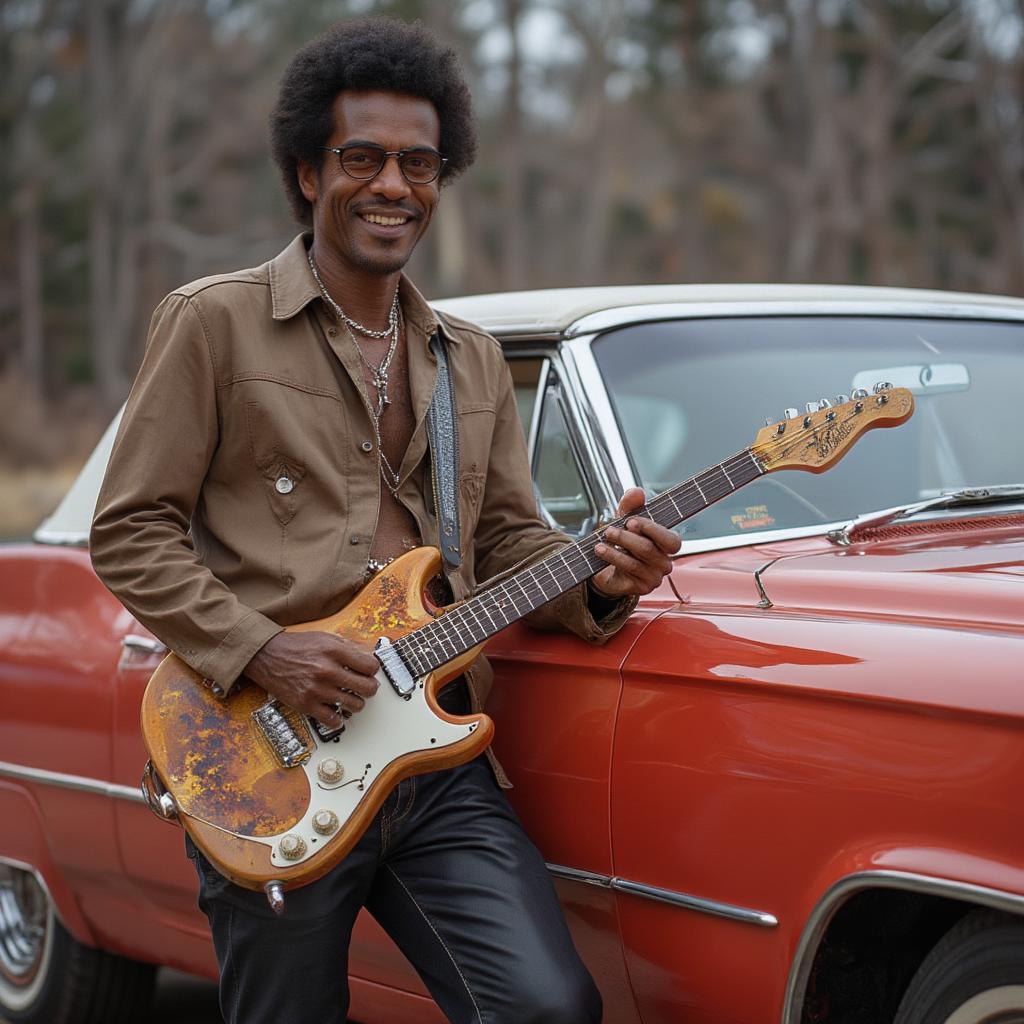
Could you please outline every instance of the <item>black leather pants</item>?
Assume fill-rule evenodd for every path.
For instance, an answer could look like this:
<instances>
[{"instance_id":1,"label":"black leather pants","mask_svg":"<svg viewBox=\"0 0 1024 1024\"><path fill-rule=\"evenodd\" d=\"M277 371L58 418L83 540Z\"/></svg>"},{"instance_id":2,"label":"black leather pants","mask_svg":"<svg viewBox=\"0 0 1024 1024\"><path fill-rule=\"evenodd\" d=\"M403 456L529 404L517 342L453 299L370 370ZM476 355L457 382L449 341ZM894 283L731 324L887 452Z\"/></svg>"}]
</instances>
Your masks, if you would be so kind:
<instances>
[{"instance_id":1,"label":"black leather pants","mask_svg":"<svg viewBox=\"0 0 1024 1024\"><path fill-rule=\"evenodd\" d=\"M409 959L452 1024L598 1024L602 1000L574 948L543 860L525 834L483 757L468 764L404 781L394 790L355 849L323 879L287 894L285 915L275 917L262 894L238 888L219 875L189 841L187 845L200 877L200 906L209 918L221 972L219 1001L227 1024L343 1024L348 1004L347 964L350 933L359 908L365 905Z\"/></svg>"}]
</instances>

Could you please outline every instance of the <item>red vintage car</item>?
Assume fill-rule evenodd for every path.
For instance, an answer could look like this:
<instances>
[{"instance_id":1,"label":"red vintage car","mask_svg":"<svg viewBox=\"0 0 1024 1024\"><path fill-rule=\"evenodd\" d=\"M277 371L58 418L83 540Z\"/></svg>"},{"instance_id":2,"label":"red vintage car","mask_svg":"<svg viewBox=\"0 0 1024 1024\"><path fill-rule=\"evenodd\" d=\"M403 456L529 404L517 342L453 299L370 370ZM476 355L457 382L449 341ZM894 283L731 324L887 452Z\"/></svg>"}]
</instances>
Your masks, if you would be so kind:
<instances>
[{"instance_id":1,"label":"red vintage car","mask_svg":"<svg viewBox=\"0 0 1024 1024\"><path fill-rule=\"evenodd\" d=\"M489 710L497 724L496 748L515 784L511 799L549 864L580 950L601 987L610 1024L1010 1023L1024 1020L1024 463L1019 434L1020 381L1024 380L1024 301L984 296L853 288L667 287L571 290L459 299L441 305L492 330L507 348L544 512L571 535L594 529L629 484L658 492L749 445L764 422L804 416L803 405L885 381L913 392L917 413L901 427L868 433L838 466L821 475L786 471L761 478L683 523L674 572L605 648L512 626L489 644L498 675ZM106 591L91 571L85 536L111 437L108 433L61 506L29 544L0 549L0 1012L15 1022L145 1021L155 964L215 978L215 960L179 830L153 816L138 790L145 754L138 730L140 695L165 650ZM396 948L364 914L351 950L353 1017L362 1022L426 1022L444 1019Z\"/></svg>"}]
</instances>

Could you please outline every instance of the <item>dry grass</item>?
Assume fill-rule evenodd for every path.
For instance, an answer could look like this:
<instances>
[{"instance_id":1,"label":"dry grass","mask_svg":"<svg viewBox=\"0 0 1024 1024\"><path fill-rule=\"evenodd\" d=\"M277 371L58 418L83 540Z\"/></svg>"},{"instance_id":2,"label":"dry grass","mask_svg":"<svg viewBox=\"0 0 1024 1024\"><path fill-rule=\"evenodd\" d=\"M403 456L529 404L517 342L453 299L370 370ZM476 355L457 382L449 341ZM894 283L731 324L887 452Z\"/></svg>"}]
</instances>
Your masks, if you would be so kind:
<instances>
[{"instance_id":1,"label":"dry grass","mask_svg":"<svg viewBox=\"0 0 1024 1024\"><path fill-rule=\"evenodd\" d=\"M85 461L106 425L103 417L96 412L87 393L76 393L57 404L44 401L22 382L15 373L0 374L0 540L25 539L57 505Z\"/></svg>"},{"instance_id":2,"label":"dry grass","mask_svg":"<svg viewBox=\"0 0 1024 1024\"><path fill-rule=\"evenodd\" d=\"M31 467L16 469L0 465L0 540L27 539L44 518L54 510L80 469L80 463L75 463L51 468Z\"/></svg>"}]
</instances>

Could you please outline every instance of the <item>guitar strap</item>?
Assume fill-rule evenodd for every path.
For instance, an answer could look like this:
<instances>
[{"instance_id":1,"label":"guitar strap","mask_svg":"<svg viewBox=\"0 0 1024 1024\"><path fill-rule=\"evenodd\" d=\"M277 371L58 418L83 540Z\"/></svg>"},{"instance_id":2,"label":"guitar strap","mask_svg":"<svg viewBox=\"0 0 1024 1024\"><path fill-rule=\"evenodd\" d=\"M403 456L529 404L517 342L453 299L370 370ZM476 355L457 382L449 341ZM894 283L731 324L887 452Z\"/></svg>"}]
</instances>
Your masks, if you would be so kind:
<instances>
[{"instance_id":1,"label":"guitar strap","mask_svg":"<svg viewBox=\"0 0 1024 1024\"><path fill-rule=\"evenodd\" d=\"M453 389L443 319L437 313L440 323L429 344L437 362L437 375L435 389L426 416L426 422L431 461L435 510L439 534L439 543L445 572L457 570L461 563L458 487L459 448Z\"/></svg>"}]
</instances>

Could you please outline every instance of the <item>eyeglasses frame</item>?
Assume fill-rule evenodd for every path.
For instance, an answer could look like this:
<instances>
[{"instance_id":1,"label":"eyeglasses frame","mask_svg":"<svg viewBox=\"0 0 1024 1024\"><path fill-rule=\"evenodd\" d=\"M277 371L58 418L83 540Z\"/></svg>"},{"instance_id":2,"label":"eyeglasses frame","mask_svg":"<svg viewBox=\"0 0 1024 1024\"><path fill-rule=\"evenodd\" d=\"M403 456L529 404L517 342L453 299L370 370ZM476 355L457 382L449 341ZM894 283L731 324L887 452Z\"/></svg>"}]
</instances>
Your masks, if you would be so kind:
<instances>
[{"instance_id":1,"label":"eyeglasses frame","mask_svg":"<svg viewBox=\"0 0 1024 1024\"><path fill-rule=\"evenodd\" d=\"M335 153L339 159L339 165L344 173L353 180L360 181L371 181L381 173L390 157L395 157L399 170L407 184L413 186L430 184L438 179L448 161L441 153L431 147L418 146L396 151L387 151L375 144L369 143L355 143L350 145L341 147L320 147L325 151ZM381 152L383 157L379 168L372 174L367 177L359 177L354 175L343 166L343 153L350 149L372 149ZM403 157L413 153L428 153L436 156L441 160L438 169L434 176L425 181L412 181L407 176L401 162Z\"/></svg>"}]
</instances>

